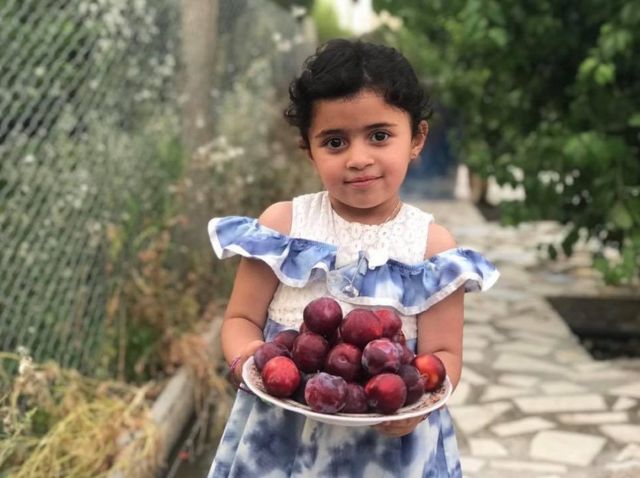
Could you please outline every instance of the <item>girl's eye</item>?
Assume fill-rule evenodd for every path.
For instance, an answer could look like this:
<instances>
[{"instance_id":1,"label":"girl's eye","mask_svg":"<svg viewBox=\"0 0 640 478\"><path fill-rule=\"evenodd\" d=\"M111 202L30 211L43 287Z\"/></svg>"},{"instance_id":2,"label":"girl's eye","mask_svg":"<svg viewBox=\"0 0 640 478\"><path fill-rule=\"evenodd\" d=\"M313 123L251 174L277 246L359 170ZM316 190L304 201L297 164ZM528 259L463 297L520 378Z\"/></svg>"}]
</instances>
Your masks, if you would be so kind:
<instances>
[{"instance_id":1,"label":"girl's eye","mask_svg":"<svg viewBox=\"0 0 640 478\"><path fill-rule=\"evenodd\" d=\"M343 146L343 140L339 138L329 138L325 143L325 145L329 147L331 149L338 149Z\"/></svg>"},{"instance_id":2,"label":"girl's eye","mask_svg":"<svg viewBox=\"0 0 640 478\"><path fill-rule=\"evenodd\" d=\"M378 131L373 133L371 137L374 142L382 142L389 138L389 133L382 131Z\"/></svg>"}]
</instances>

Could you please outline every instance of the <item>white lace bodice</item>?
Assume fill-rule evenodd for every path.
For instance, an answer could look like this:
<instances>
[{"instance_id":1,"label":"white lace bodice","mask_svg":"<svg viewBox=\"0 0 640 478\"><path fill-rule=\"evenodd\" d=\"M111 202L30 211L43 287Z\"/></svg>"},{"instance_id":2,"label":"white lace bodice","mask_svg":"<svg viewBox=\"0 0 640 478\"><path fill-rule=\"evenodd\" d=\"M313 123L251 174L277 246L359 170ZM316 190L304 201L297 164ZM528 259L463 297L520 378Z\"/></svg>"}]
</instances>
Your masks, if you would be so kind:
<instances>
[{"instance_id":1,"label":"white lace bodice","mask_svg":"<svg viewBox=\"0 0 640 478\"><path fill-rule=\"evenodd\" d=\"M367 251L371 267L383 264L390 258L408 264L424 262L429 225L433 220L433 216L404 203L395 218L381 225L368 225L345 220L333 211L327 193L323 191L294 198L290 236L329 243L337 246L336 268L357 260L359 251ZM310 283L302 288L289 287L281 283L277 289L268 310L271 319L288 327L298 328L302 322L302 311L307 303L320 296L329 295L324 279ZM403 332L408 339L416 337L416 316L401 316L403 323ZM339 301L345 314L356 306L347 302Z\"/></svg>"}]
</instances>

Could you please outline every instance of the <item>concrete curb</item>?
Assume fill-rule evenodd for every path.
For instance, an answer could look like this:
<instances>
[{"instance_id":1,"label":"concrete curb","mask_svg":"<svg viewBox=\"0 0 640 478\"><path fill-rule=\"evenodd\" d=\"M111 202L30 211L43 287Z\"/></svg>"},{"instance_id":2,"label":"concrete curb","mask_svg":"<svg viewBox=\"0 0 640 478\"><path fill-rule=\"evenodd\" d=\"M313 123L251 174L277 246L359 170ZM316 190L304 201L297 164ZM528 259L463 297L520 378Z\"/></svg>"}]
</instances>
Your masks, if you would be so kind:
<instances>
[{"instance_id":1,"label":"concrete curb","mask_svg":"<svg viewBox=\"0 0 640 478\"><path fill-rule=\"evenodd\" d=\"M195 410L195 404L194 393L196 385L195 379L188 367L182 366L169 380L151 408L151 416L153 421L158 428L161 442L160 452L156 457L158 462L166 466L169 457ZM222 317L217 317L212 323L208 332L203 335L203 339L208 347L214 347L218 341L222 324ZM125 478L132 470L114 471L108 474L108 478ZM123 437L125 444L134 437ZM215 353L215 357L219 356L221 352L218 348Z\"/></svg>"}]
</instances>

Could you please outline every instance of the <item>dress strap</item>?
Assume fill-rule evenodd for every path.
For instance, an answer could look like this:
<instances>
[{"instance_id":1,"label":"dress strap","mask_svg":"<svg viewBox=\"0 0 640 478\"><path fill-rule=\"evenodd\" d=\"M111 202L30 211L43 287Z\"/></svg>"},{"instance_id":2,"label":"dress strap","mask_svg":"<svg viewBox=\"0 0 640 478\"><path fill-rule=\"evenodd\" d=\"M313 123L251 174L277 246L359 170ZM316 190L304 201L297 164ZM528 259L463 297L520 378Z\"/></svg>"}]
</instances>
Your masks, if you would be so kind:
<instances>
[{"instance_id":1,"label":"dress strap","mask_svg":"<svg viewBox=\"0 0 640 478\"><path fill-rule=\"evenodd\" d=\"M409 230L416 232L415 237L417 241L421 241L421 245L416 243L416 248L419 252L420 257L415 260L420 261L426 257L429 241L429 233L431 224L435 222L433 215L410 205L409 207L410 211L409 212L411 224L409 226Z\"/></svg>"},{"instance_id":2,"label":"dress strap","mask_svg":"<svg viewBox=\"0 0 640 478\"><path fill-rule=\"evenodd\" d=\"M322 191L321 192L302 195L293 198L292 203L292 222L290 235L293 237L303 238L317 241L330 242L329 233L329 219L325 205L325 200L326 192Z\"/></svg>"}]
</instances>

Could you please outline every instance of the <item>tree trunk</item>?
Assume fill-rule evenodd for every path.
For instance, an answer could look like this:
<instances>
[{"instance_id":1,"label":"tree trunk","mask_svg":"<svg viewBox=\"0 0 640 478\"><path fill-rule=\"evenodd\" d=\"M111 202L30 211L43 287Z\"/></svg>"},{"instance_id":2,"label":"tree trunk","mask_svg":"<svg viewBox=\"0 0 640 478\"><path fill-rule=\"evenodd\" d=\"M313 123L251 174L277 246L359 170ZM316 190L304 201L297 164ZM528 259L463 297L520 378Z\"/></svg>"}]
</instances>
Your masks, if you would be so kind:
<instances>
[{"instance_id":1,"label":"tree trunk","mask_svg":"<svg viewBox=\"0 0 640 478\"><path fill-rule=\"evenodd\" d=\"M182 57L184 69L182 97L184 101L182 119L184 141L191 154L200 146L208 143L213 137L213 100L212 96L215 66L215 55L217 39L218 0L181 0L181 25Z\"/></svg>"},{"instance_id":2,"label":"tree trunk","mask_svg":"<svg viewBox=\"0 0 640 478\"><path fill-rule=\"evenodd\" d=\"M471 170L469 172L469 176L470 198L474 204L486 204L487 202L488 183L486 179Z\"/></svg>"},{"instance_id":3,"label":"tree trunk","mask_svg":"<svg viewBox=\"0 0 640 478\"><path fill-rule=\"evenodd\" d=\"M181 243L191 251L196 252L209 248L206 230L212 193L210 184L211 176L204 163L205 156L198 153L198 149L211 142L214 136L213 95L217 37L217 27L219 8L219 0L181 0L181 33L183 70L181 99L183 99L182 114L182 130L183 140L189 160L186 170L184 197L184 209L187 221L184 227Z\"/></svg>"}]
</instances>

